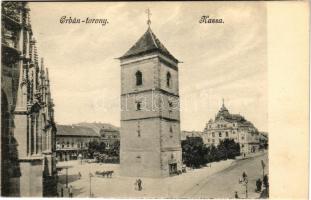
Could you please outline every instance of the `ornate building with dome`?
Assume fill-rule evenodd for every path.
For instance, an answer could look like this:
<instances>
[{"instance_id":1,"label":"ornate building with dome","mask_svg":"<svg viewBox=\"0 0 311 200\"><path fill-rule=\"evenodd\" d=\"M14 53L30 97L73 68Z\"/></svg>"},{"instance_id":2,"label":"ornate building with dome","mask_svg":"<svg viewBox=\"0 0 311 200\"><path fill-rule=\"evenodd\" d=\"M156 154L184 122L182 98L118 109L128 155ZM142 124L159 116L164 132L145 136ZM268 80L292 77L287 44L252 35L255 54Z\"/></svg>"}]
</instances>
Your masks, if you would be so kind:
<instances>
[{"instance_id":1,"label":"ornate building with dome","mask_svg":"<svg viewBox=\"0 0 311 200\"><path fill-rule=\"evenodd\" d=\"M238 114L231 114L225 106L224 101L222 105L214 120L212 119L209 120L204 130L203 137L204 143L208 145L213 145L217 146L221 140L228 139L232 139L236 142L240 144L241 154L245 156L250 153L256 152L259 150L260 142L260 134L256 127L250 122L245 119L242 115Z\"/></svg>"}]
</instances>

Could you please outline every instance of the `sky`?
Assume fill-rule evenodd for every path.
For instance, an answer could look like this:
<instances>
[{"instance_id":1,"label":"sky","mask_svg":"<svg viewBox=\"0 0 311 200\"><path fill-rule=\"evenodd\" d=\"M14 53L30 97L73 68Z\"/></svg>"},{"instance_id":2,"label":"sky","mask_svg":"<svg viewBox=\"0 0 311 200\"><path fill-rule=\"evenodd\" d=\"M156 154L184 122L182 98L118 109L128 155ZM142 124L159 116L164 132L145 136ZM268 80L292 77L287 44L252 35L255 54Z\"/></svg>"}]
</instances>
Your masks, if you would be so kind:
<instances>
[{"instance_id":1,"label":"sky","mask_svg":"<svg viewBox=\"0 0 311 200\"><path fill-rule=\"evenodd\" d=\"M73 2L69 3L55 2L30 2L32 29L37 42L39 56L44 58L45 65L49 70L52 96L55 104L55 121L60 124L70 124L82 122L104 122L119 126L120 122L120 62L117 58L123 55L144 33L147 29L147 15L145 11L148 7L151 12L151 28L157 37L174 56L182 62L179 66L179 84L181 119L181 129L202 131L209 119L214 118L221 106L223 99L230 113L240 114L250 121L261 131L268 131L268 83L266 17L266 11L265 2L135 2L131 3L121 2ZM59 21L63 16L84 19L88 18L107 19L109 23L104 26L100 24L64 24ZM199 23L201 16L223 19L223 24Z\"/></svg>"}]
</instances>

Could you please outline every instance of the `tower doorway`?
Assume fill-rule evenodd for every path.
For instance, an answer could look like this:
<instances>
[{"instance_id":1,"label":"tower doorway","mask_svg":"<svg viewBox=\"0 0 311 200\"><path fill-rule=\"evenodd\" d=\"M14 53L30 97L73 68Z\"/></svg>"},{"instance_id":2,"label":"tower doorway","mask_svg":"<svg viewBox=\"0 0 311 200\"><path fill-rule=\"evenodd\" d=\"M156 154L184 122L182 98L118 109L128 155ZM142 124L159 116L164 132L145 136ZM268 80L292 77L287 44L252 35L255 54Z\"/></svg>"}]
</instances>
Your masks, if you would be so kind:
<instances>
[{"instance_id":1,"label":"tower doorway","mask_svg":"<svg viewBox=\"0 0 311 200\"><path fill-rule=\"evenodd\" d=\"M177 173L177 163L171 163L173 164L169 164L169 175L173 175Z\"/></svg>"}]
</instances>

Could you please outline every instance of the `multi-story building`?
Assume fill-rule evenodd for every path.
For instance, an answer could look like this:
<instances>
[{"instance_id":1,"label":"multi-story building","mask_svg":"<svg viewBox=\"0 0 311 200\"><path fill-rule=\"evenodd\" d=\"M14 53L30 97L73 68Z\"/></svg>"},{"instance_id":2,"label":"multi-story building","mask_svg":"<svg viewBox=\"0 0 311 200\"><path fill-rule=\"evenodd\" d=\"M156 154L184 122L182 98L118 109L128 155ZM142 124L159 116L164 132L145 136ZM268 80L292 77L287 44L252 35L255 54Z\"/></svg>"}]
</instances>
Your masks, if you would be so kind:
<instances>
[{"instance_id":1,"label":"multi-story building","mask_svg":"<svg viewBox=\"0 0 311 200\"><path fill-rule=\"evenodd\" d=\"M2 2L2 44L1 99L1 196L31 196L35 197L56 195L57 175L55 157L55 139L56 127L54 121L54 105L51 97L48 70L44 67L43 58L39 64L36 46L36 41L33 37L32 28L30 22L29 9L26 2Z\"/></svg>"},{"instance_id":2,"label":"multi-story building","mask_svg":"<svg viewBox=\"0 0 311 200\"><path fill-rule=\"evenodd\" d=\"M97 133L91 128L83 126L77 125L57 125L56 146L57 161L61 161L76 160L78 157L80 153L83 158L86 158L88 153L88 146L91 141L95 141L95 140L99 141L100 135Z\"/></svg>"},{"instance_id":3,"label":"multi-story building","mask_svg":"<svg viewBox=\"0 0 311 200\"><path fill-rule=\"evenodd\" d=\"M259 147L259 133L255 126L251 122L247 121L244 117L239 114L230 114L228 110L223 103L222 107L217 114L214 120L210 119L206 126L204 130L203 139L204 143L217 146L221 140L228 139L232 139L236 142L240 144L241 154L245 156L250 153L258 151Z\"/></svg>"},{"instance_id":4,"label":"multi-story building","mask_svg":"<svg viewBox=\"0 0 311 200\"><path fill-rule=\"evenodd\" d=\"M259 136L259 140L260 146L261 148L266 149L268 148L268 133L266 132L260 132Z\"/></svg>"},{"instance_id":5,"label":"multi-story building","mask_svg":"<svg viewBox=\"0 0 311 200\"><path fill-rule=\"evenodd\" d=\"M181 131L181 139L182 141L187 139L187 137L198 137L202 138L203 136L203 132L199 131Z\"/></svg>"},{"instance_id":6,"label":"multi-story building","mask_svg":"<svg viewBox=\"0 0 311 200\"><path fill-rule=\"evenodd\" d=\"M119 129L114 128L110 126L103 126L100 130L100 141L105 143L106 144L106 148L108 149L115 143L120 141L120 133Z\"/></svg>"},{"instance_id":7,"label":"multi-story building","mask_svg":"<svg viewBox=\"0 0 311 200\"><path fill-rule=\"evenodd\" d=\"M179 87L178 84L178 61L164 46L155 35L149 26L147 30L139 40L120 58L121 64L121 132L120 159L121 175L127 176L146 177L164 177L173 174L182 167L182 159L180 135Z\"/></svg>"}]
</instances>

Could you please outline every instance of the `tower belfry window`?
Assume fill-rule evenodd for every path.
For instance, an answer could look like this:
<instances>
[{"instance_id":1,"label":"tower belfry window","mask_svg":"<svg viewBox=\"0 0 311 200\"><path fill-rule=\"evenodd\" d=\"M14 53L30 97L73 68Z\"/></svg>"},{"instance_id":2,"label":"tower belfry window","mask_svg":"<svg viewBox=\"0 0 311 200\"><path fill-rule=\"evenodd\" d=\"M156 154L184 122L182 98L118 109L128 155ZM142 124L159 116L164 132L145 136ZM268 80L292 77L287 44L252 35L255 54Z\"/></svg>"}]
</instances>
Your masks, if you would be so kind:
<instances>
[{"instance_id":1,"label":"tower belfry window","mask_svg":"<svg viewBox=\"0 0 311 200\"><path fill-rule=\"evenodd\" d=\"M167 87L170 87L171 85L171 76L170 72L167 72L166 79Z\"/></svg>"},{"instance_id":2,"label":"tower belfry window","mask_svg":"<svg viewBox=\"0 0 311 200\"><path fill-rule=\"evenodd\" d=\"M139 71L137 71L135 75L136 77L136 86L142 85L142 73Z\"/></svg>"}]
</instances>

